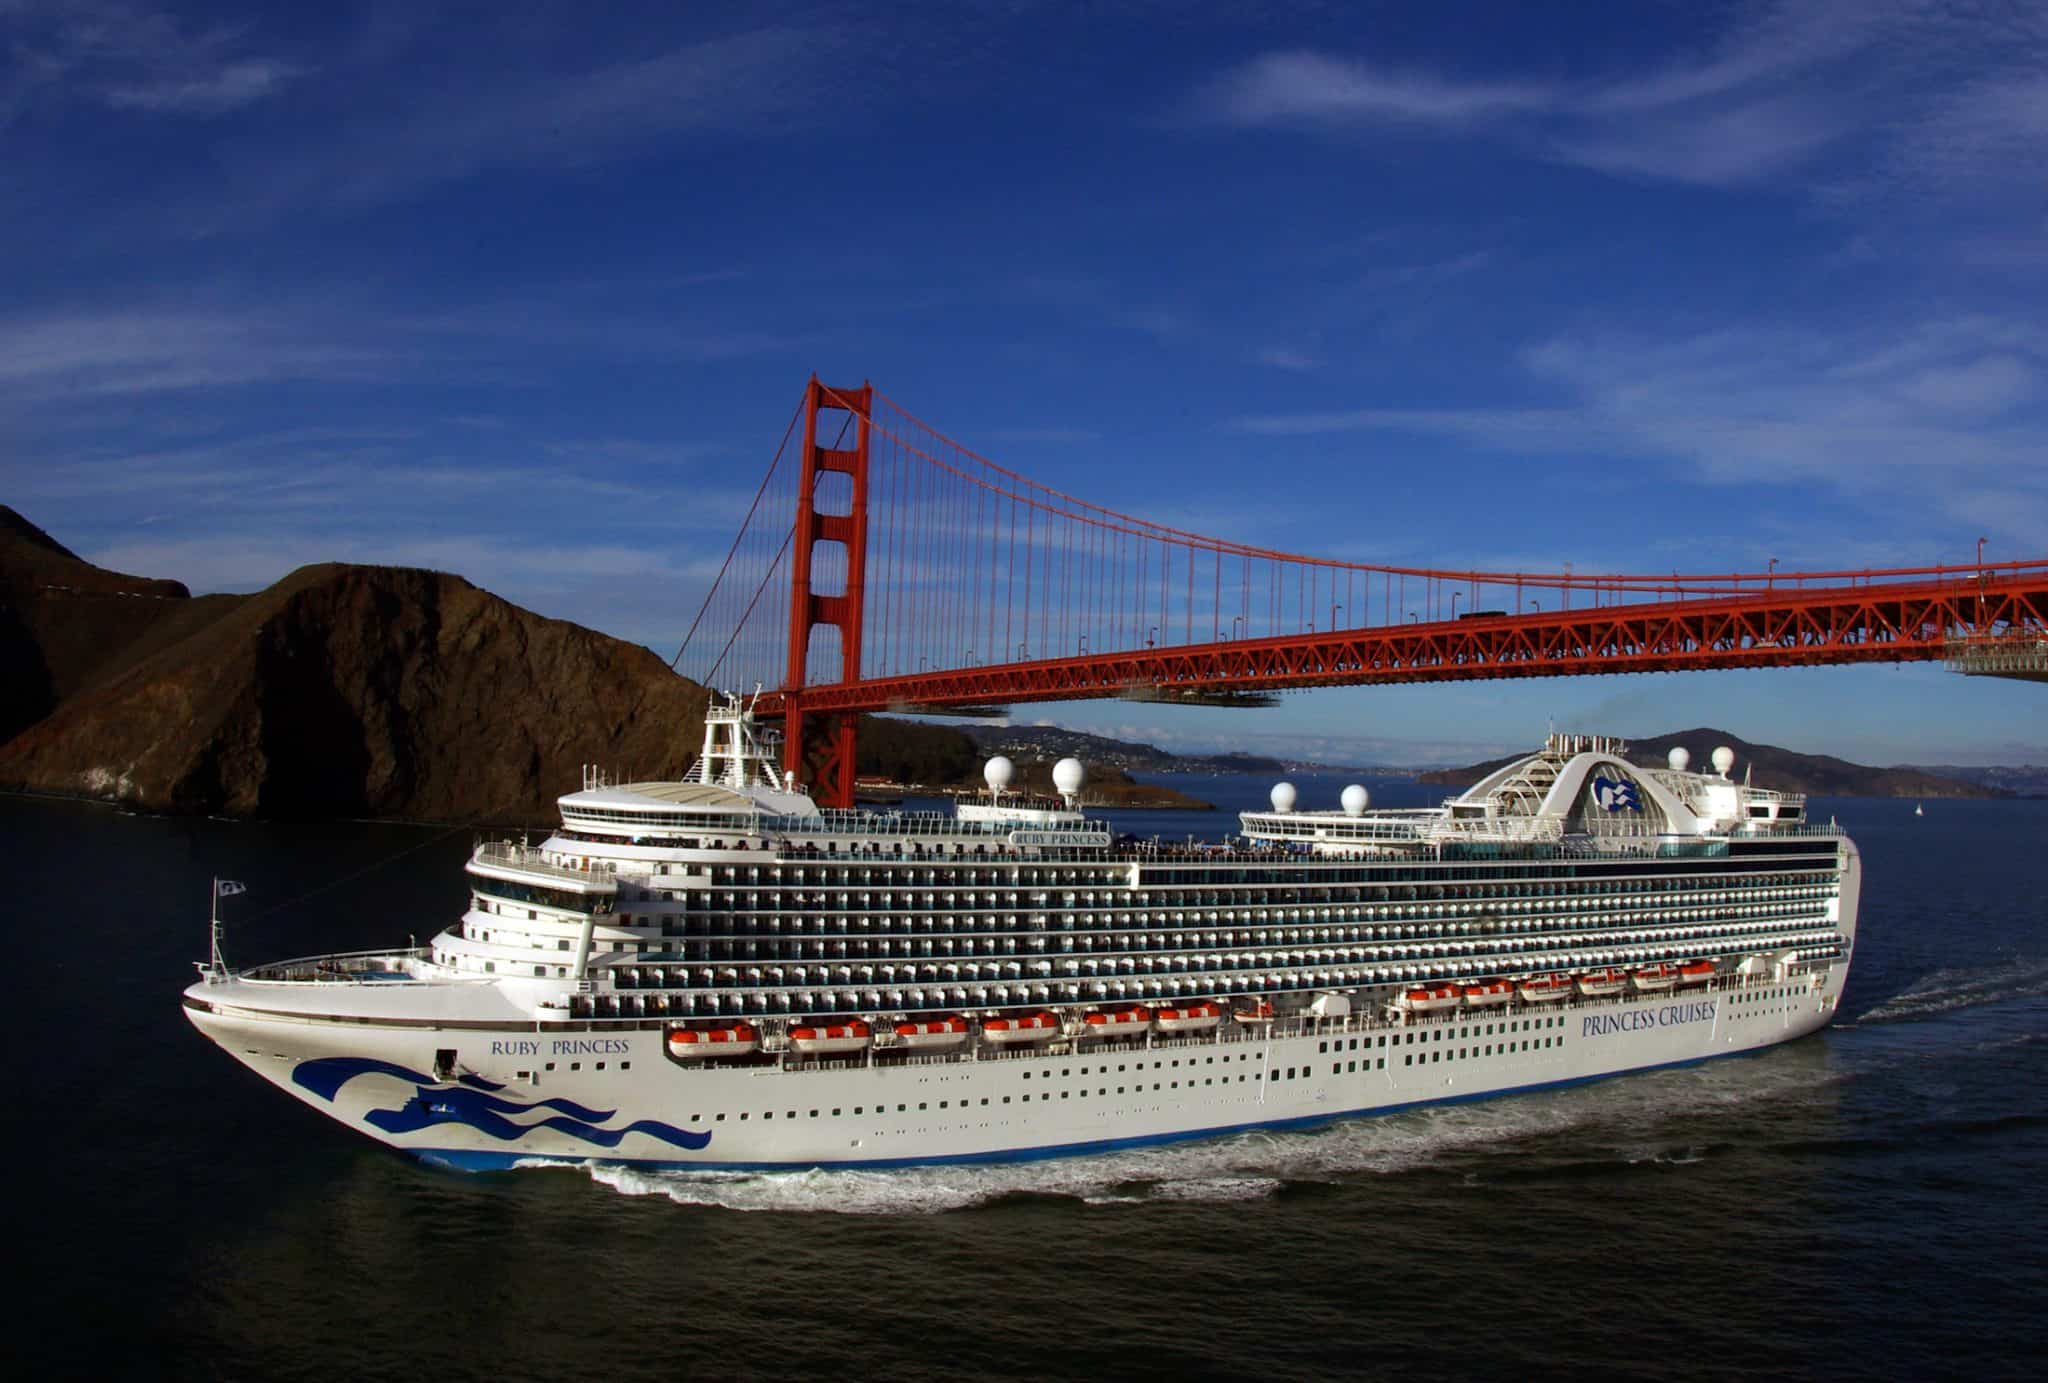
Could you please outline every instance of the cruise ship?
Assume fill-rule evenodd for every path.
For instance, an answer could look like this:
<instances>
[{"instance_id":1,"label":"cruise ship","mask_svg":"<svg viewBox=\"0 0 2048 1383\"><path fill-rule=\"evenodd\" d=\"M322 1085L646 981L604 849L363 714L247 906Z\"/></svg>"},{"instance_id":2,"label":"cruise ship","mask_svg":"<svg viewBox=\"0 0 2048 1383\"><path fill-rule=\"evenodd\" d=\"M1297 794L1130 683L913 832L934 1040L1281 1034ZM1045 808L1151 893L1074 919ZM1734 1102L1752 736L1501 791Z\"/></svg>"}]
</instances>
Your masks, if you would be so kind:
<instances>
[{"instance_id":1,"label":"cruise ship","mask_svg":"<svg viewBox=\"0 0 2048 1383\"><path fill-rule=\"evenodd\" d=\"M1313 810L1285 782L1222 843L1182 846L1122 837L1082 809L1083 766L1060 762L1053 797L1014 792L1008 760L989 761L986 792L948 812L822 810L778 763L779 745L740 698L724 698L708 713L702 752L683 781L613 783L595 771L560 801L560 827L539 844L480 843L466 866L469 908L426 946L227 968L218 945L182 1001L193 1025L251 1071L345 1125L429 1162L467 1169L596 1162L711 1169L846 1167L1026 1159L1294 1126L1550 1087L1755 1050L1816 1031L1835 1013L1850 964L1861 875L1857 848L1834 824L1807 819L1803 797L1738 783L1725 747L1698 773L1682 748L1660 769L1633 765L1619 739L1561 733L1436 808L1376 810L1362 785Z\"/></svg>"}]
</instances>

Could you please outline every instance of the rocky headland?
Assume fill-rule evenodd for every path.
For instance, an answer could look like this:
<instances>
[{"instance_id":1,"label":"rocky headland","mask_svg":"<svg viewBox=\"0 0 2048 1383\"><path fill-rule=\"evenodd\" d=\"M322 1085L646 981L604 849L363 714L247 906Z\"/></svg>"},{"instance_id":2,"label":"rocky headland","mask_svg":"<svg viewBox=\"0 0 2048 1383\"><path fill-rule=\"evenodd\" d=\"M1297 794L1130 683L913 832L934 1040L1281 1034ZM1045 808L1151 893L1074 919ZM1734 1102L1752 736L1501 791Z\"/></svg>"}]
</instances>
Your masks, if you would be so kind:
<instances>
[{"instance_id":1,"label":"rocky headland","mask_svg":"<svg viewBox=\"0 0 2048 1383\"><path fill-rule=\"evenodd\" d=\"M635 775L674 775L697 749L707 695L648 650L570 623L537 616L447 573L326 563L306 566L256 594L193 597L178 583L126 576L89 565L12 510L0 508L0 652L9 670L0 745L0 788L103 799L143 810L277 818L354 816L456 821L552 820L554 797L579 785L583 763Z\"/></svg>"}]
</instances>

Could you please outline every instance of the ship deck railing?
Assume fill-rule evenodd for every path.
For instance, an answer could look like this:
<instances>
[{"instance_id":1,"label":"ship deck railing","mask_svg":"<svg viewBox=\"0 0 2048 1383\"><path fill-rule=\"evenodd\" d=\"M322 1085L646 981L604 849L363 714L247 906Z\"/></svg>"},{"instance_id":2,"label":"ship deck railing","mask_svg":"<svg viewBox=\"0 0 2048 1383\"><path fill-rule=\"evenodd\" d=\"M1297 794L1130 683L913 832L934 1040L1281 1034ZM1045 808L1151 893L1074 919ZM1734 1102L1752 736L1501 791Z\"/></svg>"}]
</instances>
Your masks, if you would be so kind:
<instances>
[{"instance_id":1,"label":"ship deck railing","mask_svg":"<svg viewBox=\"0 0 2048 1383\"><path fill-rule=\"evenodd\" d=\"M541 849L512 842L485 842L476 848L471 857L474 861L516 869L523 873L531 873L577 883L608 885L615 882L616 865L596 862L589 869L578 869L550 861Z\"/></svg>"},{"instance_id":2,"label":"ship deck railing","mask_svg":"<svg viewBox=\"0 0 2048 1383\"><path fill-rule=\"evenodd\" d=\"M1331 863L1343 860L1384 861L1390 864L1471 860L1537 861L1554 859L1691 858L1725 854L1731 839L1840 838L1840 826L1832 822L1758 823L1734 836L1679 838L1666 835L1568 836L1543 840L1461 831L1455 836L1432 840L1383 838L1297 840L1298 848L1102 837L1101 846L1010 846L1005 834L962 836L975 842L972 849L904 849L894 841L865 840L837 849L837 843L796 842L779 830L757 848L741 841L718 852L720 866L747 865L804 867L822 865L891 864L938 866L1081 863L1100 865L1188 863L1228 866L1280 863ZM611 837L564 827L554 833L563 840L703 850L697 839ZM589 876L570 871L568 877L586 881Z\"/></svg>"},{"instance_id":3,"label":"ship deck railing","mask_svg":"<svg viewBox=\"0 0 2048 1383\"><path fill-rule=\"evenodd\" d=\"M394 967L428 958L429 948L395 951L388 948L302 957L266 963L233 972L233 978L240 982L289 984L320 983L372 985L416 984L420 982L412 973Z\"/></svg>"}]
</instances>

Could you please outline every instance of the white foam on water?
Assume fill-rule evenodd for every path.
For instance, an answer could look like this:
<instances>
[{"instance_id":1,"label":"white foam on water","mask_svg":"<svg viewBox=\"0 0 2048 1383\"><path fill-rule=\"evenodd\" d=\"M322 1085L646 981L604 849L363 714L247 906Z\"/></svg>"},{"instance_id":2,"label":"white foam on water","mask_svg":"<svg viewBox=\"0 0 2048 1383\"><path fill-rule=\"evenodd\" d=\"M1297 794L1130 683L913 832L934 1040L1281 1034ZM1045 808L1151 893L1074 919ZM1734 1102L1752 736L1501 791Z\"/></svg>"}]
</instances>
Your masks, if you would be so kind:
<instances>
[{"instance_id":1,"label":"white foam on water","mask_svg":"<svg viewBox=\"0 0 2048 1383\"><path fill-rule=\"evenodd\" d=\"M1986 967L1938 970L1918 980L1906 990L1887 998L1849 1024L1839 1025L1848 1028L1925 1018L1961 1009L2017 999L2048 995L2048 962L2029 958L2016 958Z\"/></svg>"},{"instance_id":2,"label":"white foam on water","mask_svg":"<svg viewBox=\"0 0 2048 1383\"><path fill-rule=\"evenodd\" d=\"M593 1166L591 1178L625 1195L659 1195L680 1204L735 1210L887 1215L948 1213L1018 1196L1059 1197L1096 1207L1266 1199L1290 1184L1326 1183L1366 1176L1393 1176L1523 1153L1531 1141L1555 1135L1579 1135L1577 1151L1623 1164L1647 1161L1683 1167L1706 1159L1694 1118L1727 1116L1745 1107L1805 1098L1857 1076L1855 1064L1802 1044L1802 1053L1784 1047L1745 1059L1630 1075L1560 1091L1539 1092L1355 1118L1308 1130L1257 1130L1200 1141L1028 1162L870 1169L813 1169L797 1171L692 1171ZM1673 1120L1685 1121L1685 1132L1674 1138Z\"/></svg>"},{"instance_id":3,"label":"white foam on water","mask_svg":"<svg viewBox=\"0 0 2048 1383\"><path fill-rule=\"evenodd\" d=\"M1528 1138L1570 1130L1608 1115L1591 1091L1574 1091L1360 1118L1305 1131L1261 1130L1196 1142L1030 1162L875 1169L813 1169L783 1172L651 1170L616 1165L589 1167L591 1178L625 1195L661 1195L676 1203L736 1210L892 1215L942 1213L966 1209L1014 1196L1056 1196L1099 1207L1182 1202L1250 1201L1271 1197L1289 1183L1327 1182L1363 1175L1397 1175L1475 1152L1505 1151Z\"/></svg>"}]
</instances>

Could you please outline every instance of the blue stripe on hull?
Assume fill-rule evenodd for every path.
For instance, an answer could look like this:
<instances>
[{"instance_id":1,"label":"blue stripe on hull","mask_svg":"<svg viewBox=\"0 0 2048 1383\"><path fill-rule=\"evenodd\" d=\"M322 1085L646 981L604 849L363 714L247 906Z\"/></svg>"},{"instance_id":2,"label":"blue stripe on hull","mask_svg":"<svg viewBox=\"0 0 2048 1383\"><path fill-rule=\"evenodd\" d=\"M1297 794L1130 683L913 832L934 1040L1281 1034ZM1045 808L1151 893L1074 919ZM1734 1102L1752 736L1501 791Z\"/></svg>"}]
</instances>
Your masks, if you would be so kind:
<instances>
[{"instance_id":1,"label":"blue stripe on hull","mask_svg":"<svg viewBox=\"0 0 2048 1383\"><path fill-rule=\"evenodd\" d=\"M1152 1135L937 1157L917 1157L819 1162L762 1162L744 1163L568 1156L545 1154L447 1149L400 1149L429 1164L469 1172L505 1171L538 1162L566 1166L626 1166L649 1171L751 1171L859 1170L928 1166L1018 1163L1102 1153L1138 1147L1206 1140L1259 1129L1303 1128L1433 1106L1473 1102L1518 1094L1561 1089L1655 1071L1698 1065L1716 1059L1757 1055L1783 1043L1715 1053L1624 1070L1388 1105Z\"/></svg>"}]
</instances>

